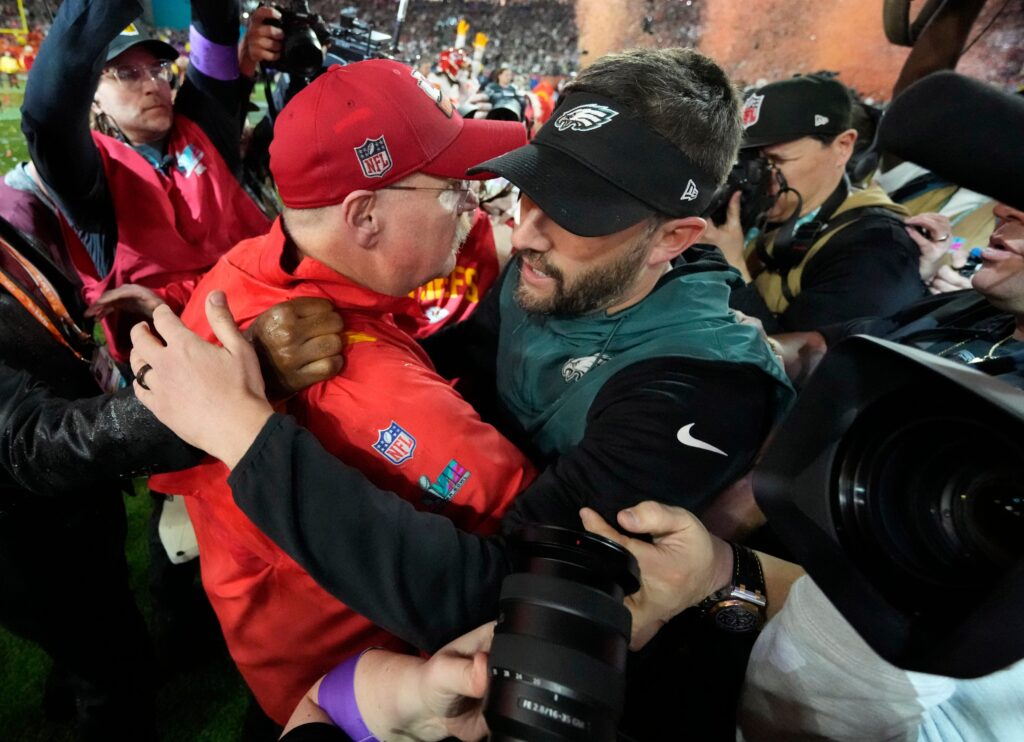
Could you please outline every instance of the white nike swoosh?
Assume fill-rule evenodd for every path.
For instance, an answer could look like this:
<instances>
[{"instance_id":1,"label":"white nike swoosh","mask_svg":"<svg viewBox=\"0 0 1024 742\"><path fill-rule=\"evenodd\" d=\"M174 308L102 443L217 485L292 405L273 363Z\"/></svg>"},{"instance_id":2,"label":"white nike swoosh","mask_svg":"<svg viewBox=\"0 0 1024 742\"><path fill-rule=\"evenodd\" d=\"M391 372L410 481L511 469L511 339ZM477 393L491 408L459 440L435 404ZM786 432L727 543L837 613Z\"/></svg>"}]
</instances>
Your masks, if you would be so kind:
<instances>
[{"instance_id":1,"label":"white nike swoosh","mask_svg":"<svg viewBox=\"0 0 1024 742\"><path fill-rule=\"evenodd\" d=\"M714 446L708 443L695 438L691 433L694 423L692 423L680 428L677 434L678 441L686 446L704 450L724 456L729 456L725 452Z\"/></svg>"}]
</instances>

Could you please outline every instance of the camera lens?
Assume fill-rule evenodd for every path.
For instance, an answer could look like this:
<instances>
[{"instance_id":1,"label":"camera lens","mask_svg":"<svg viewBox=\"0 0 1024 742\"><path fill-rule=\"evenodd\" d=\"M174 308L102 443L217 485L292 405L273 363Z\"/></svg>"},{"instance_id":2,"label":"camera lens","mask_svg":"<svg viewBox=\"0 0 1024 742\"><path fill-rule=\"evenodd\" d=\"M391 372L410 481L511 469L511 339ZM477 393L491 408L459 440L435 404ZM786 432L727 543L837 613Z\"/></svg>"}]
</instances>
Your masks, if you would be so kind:
<instances>
[{"instance_id":1,"label":"camera lens","mask_svg":"<svg viewBox=\"0 0 1024 742\"><path fill-rule=\"evenodd\" d=\"M834 469L834 521L842 542L882 591L897 605L920 608L921 601L937 588L967 594L982 592L1024 556L1024 485L1017 470L1024 455L1024 442L1007 437L981 407L948 403L926 385L912 393L882 398L863 412L846 435Z\"/></svg>"},{"instance_id":2,"label":"camera lens","mask_svg":"<svg viewBox=\"0 0 1024 742\"><path fill-rule=\"evenodd\" d=\"M614 740L624 698L624 674L632 621L622 599L639 588L639 568L631 554L612 542L599 536L550 526L530 525L518 532L509 543L515 571L503 582L500 600L500 614L490 654L491 681L484 709L492 740Z\"/></svg>"}]
</instances>

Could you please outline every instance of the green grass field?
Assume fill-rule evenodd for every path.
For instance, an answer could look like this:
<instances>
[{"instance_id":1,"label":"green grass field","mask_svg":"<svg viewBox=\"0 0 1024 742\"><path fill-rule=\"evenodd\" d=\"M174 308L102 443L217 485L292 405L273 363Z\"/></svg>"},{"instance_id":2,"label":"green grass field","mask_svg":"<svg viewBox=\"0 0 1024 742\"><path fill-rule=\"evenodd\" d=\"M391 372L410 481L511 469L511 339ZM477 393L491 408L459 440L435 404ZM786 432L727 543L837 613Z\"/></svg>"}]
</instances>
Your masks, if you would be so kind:
<instances>
[{"instance_id":1,"label":"green grass field","mask_svg":"<svg viewBox=\"0 0 1024 742\"><path fill-rule=\"evenodd\" d=\"M194 740L225 741L238 739L248 702L244 684L226 652L221 648L186 670L179 670L164 681L157 692L159 732L163 742L190 742ZM43 685L51 664L49 658L37 647L0 629L0 738L6 741L57 742L74 740L72 725L50 723L43 718L41 707ZM151 499L147 496L127 497L128 525L127 553L136 599L151 630L155 623L146 583L149 556L146 535Z\"/></svg>"},{"instance_id":2,"label":"green grass field","mask_svg":"<svg viewBox=\"0 0 1024 742\"><path fill-rule=\"evenodd\" d=\"M18 163L27 160L28 156L25 141L20 129L20 108L23 96L22 90L11 90L4 86L0 86L0 172L5 172Z\"/></svg>"},{"instance_id":3,"label":"green grass field","mask_svg":"<svg viewBox=\"0 0 1024 742\"><path fill-rule=\"evenodd\" d=\"M225 650L219 649L193 667L169 676L158 690L158 722L161 739L167 742L189 742L204 740L220 742L238 739L248 702L244 684ZM72 725L46 722L41 707L43 686L51 664L49 658L36 646L0 629L0 738L6 742L61 742L75 738ZM126 548L136 599L152 632L155 622L146 584L149 554L145 535L152 501L148 496L126 497L129 534ZM0 86L0 173L27 159L27 149L20 130L21 91Z\"/></svg>"}]
</instances>

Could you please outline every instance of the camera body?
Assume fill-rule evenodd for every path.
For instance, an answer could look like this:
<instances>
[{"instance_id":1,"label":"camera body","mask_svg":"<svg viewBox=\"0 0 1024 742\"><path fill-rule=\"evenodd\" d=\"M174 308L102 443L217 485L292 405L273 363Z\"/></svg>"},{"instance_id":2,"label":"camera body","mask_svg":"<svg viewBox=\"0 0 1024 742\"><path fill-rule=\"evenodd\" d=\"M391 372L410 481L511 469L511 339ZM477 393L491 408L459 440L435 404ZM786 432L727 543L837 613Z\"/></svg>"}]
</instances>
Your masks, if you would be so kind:
<instances>
[{"instance_id":1,"label":"camera body","mask_svg":"<svg viewBox=\"0 0 1024 742\"><path fill-rule=\"evenodd\" d=\"M324 65L324 46L330 38L330 33L321 16L311 11L306 0L294 0L289 6L275 6L282 16L279 21L268 20L267 22L280 27L284 32L281 57L274 66L279 70L293 76L310 79L316 76Z\"/></svg>"},{"instance_id":2,"label":"camera body","mask_svg":"<svg viewBox=\"0 0 1024 742\"><path fill-rule=\"evenodd\" d=\"M493 120L525 121L525 114L524 97L512 86L501 86L493 83L486 86L484 91L491 105L491 109L486 117Z\"/></svg>"},{"instance_id":3,"label":"camera body","mask_svg":"<svg viewBox=\"0 0 1024 742\"><path fill-rule=\"evenodd\" d=\"M310 10L307 0L294 0L289 6L274 6L281 14L281 19L266 21L282 28L284 35L281 57L273 67L307 84L331 64L345 64L376 58L387 58L385 47L393 39L390 35L378 32L351 14L341 13L338 26L329 26L320 15Z\"/></svg>"},{"instance_id":4,"label":"camera body","mask_svg":"<svg viewBox=\"0 0 1024 742\"><path fill-rule=\"evenodd\" d=\"M771 207L774 198L770 193L773 172L768 162L755 150L741 150L738 159L730 171L724 184L716 191L704 213L705 217L718 226L726 221L730 197L737 191L741 192L740 219L742 228L745 232L755 225L758 216Z\"/></svg>"}]
</instances>

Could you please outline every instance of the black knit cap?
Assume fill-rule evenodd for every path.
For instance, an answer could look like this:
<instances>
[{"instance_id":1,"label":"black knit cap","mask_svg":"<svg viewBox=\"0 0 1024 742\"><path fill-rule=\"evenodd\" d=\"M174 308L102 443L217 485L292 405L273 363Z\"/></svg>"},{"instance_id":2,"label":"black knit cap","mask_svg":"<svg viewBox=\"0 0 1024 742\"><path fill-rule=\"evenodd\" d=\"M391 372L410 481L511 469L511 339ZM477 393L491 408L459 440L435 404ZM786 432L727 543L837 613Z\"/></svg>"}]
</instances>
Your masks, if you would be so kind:
<instances>
[{"instance_id":1,"label":"black knit cap","mask_svg":"<svg viewBox=\"0 0 1024 742\"><path fill-rule=\"evenodd\" d=\"M774 145L818 134L833 136L851 128L851 101L844 86L836 80L815 76L799 76L766 85L752 92L744 103L742 116L745 133L741 148L753 148Z\"/></svg>"}]
</instances>

